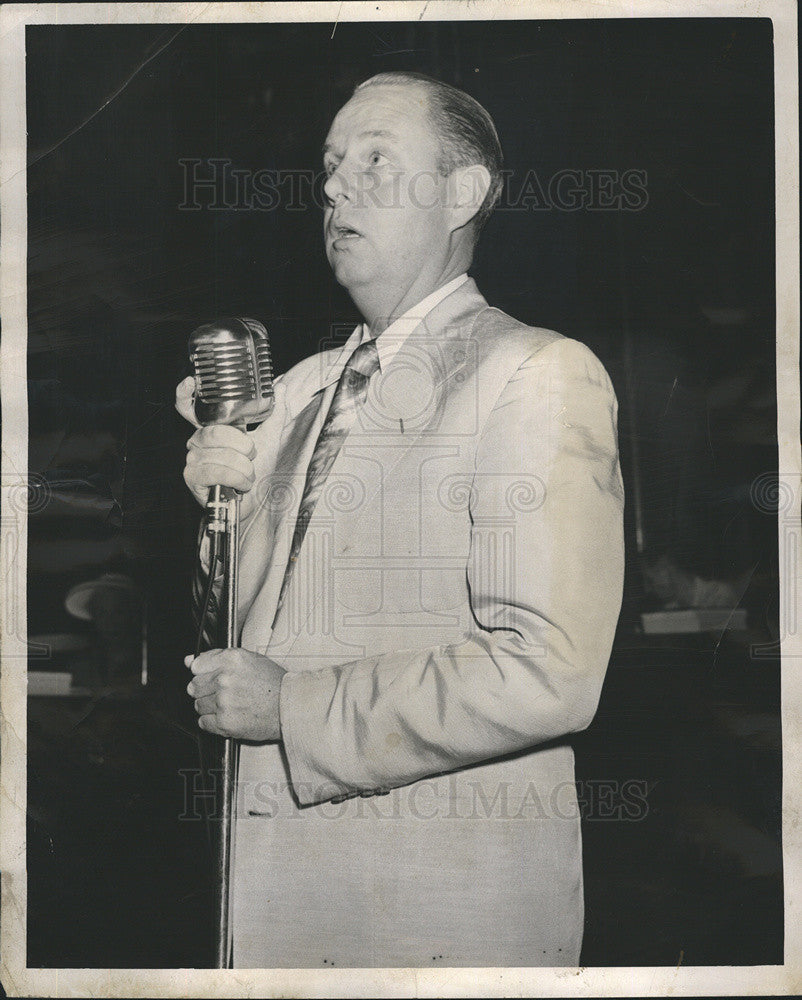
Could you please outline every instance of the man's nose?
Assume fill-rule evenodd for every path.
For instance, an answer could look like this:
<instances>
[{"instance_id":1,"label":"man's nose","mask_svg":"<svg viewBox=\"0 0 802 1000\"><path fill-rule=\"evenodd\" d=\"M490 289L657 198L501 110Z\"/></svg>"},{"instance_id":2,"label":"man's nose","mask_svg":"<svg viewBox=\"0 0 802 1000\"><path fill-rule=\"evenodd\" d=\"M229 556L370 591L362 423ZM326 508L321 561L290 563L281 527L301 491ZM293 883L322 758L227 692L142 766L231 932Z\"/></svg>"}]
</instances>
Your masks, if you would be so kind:
<instances>
[{"instance_id":1,"label":"man's nose","mask_svg":"<svg viewBox=\"0 0 802 1000\"><path fill-rule=\"evenodd\" d=\"M350 197L349 193L351 185L346 177L342 164L330 173L324 185L323 189L324 195L331 207L336 207L341 201Z\"/></svg>"}]
</instances>

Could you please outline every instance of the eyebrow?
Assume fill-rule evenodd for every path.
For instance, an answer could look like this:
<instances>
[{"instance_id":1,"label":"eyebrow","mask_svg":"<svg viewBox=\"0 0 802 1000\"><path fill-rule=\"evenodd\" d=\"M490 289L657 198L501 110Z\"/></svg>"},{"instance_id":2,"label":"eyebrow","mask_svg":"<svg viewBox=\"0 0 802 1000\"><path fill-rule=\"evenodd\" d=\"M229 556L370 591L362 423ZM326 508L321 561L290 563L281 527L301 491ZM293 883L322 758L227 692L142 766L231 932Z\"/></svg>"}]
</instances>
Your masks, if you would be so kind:
<instances>
[{"instance_id":1,"label":"eyebrow","mask_svg":"<svg viewBox=\"0 0 802 1000\"><path fill-rule=\"evenodd\" d=\"M367 138L383 138L398 139L397 133L390 130L381 129L369 130L361 132L356 138L359 140ZM322 148L322 154L325 155L333 150L333 143L326 142Z\"/></svg>"}]
</instances>

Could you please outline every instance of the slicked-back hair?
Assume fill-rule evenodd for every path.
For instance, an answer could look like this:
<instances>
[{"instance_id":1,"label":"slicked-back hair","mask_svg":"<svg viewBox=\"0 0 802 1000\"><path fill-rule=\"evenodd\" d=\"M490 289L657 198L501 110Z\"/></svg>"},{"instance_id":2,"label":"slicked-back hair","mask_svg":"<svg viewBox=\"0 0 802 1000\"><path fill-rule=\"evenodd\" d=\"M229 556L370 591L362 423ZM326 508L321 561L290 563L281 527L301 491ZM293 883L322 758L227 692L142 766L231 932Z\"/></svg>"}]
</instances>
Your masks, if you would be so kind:
<instances>
[{"instance_id":1,"label":"slicked-back hair","mask_svg":"<svg viewBox=\"0 0 802 1000\"><path fill-rule=\"evenodd\" d=\"M479 102L462 90L424 74L408 71L387 71L375 75L356 86L354 93L374 85L401 85L422 87L427 94L429 118L440 143L439 172L447 177L455 168L480 164L488 169L491 179L489 189L474 220L474 235L476 239L499 199L503 186L503 157L498 135L491 116Z\"/></svg>"}]
</instances>

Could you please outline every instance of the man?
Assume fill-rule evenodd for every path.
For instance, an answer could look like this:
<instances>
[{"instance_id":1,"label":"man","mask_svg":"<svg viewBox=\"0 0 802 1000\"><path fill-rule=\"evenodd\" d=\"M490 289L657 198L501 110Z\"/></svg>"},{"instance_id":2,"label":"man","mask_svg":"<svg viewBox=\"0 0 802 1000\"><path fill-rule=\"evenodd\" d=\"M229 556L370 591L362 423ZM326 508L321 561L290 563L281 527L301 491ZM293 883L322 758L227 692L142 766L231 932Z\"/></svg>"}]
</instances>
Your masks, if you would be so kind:
<instances>
[{"instance_id":1,"label":"man","mask_svg":"<svg viewBox=\"0 0 802 1000\"><path fill-rule=\"evenodd\" d=\"M194 676L188 687L204 730L243 739L233 873L234 965L240 967L577 965L583 924L580 826L568 734L586 727L595 712L619 612L623 571L622 490L617 453L615 396L604 369L588 348L550 331L528 327L488 306L467 274L479 230L500 193L502 155L492 120L478 103L456 88L412 74L386 72L359 86L333 122L324 148L326 252L337 280L346 287L365 320L342 348L304 360L276 382L276 409L253 433L223 426L198 429L189 442L185 479L201 503L214 482L243 491L240 592L243 648L186 658ZM178 409L191 420L191 379L179 386Z\"/></svg>"}]
</instances>

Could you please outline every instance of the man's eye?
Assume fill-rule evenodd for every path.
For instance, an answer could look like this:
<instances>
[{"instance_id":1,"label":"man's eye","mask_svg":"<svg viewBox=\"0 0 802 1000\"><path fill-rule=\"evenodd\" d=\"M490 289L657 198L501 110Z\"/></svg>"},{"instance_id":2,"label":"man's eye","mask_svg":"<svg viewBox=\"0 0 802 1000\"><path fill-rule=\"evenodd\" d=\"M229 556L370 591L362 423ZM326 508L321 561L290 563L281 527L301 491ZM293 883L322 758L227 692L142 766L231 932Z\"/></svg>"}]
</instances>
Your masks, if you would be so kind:
<instances>
[{"instance_id":1,"label":"man's eye","mask_svg":"<svg viewBox=\"0 0 802 1000\"><path fill-rule=\"evenodd\" d=\"M378 166L387 159L380 151L375 151L370 154L369 158L369 162L371 166Z\"/></svg>"},{"instance_id":2,"label":"man's eye","mask_svg":"<svg viewBox=\"0 0 802 1000\"><path fill-rule=\"evenodd\" d=\"M330 177L334 172L337 166L332 162L330 161L324 164L324 170L327 177Z\"/></svg>"}]
</instances>

